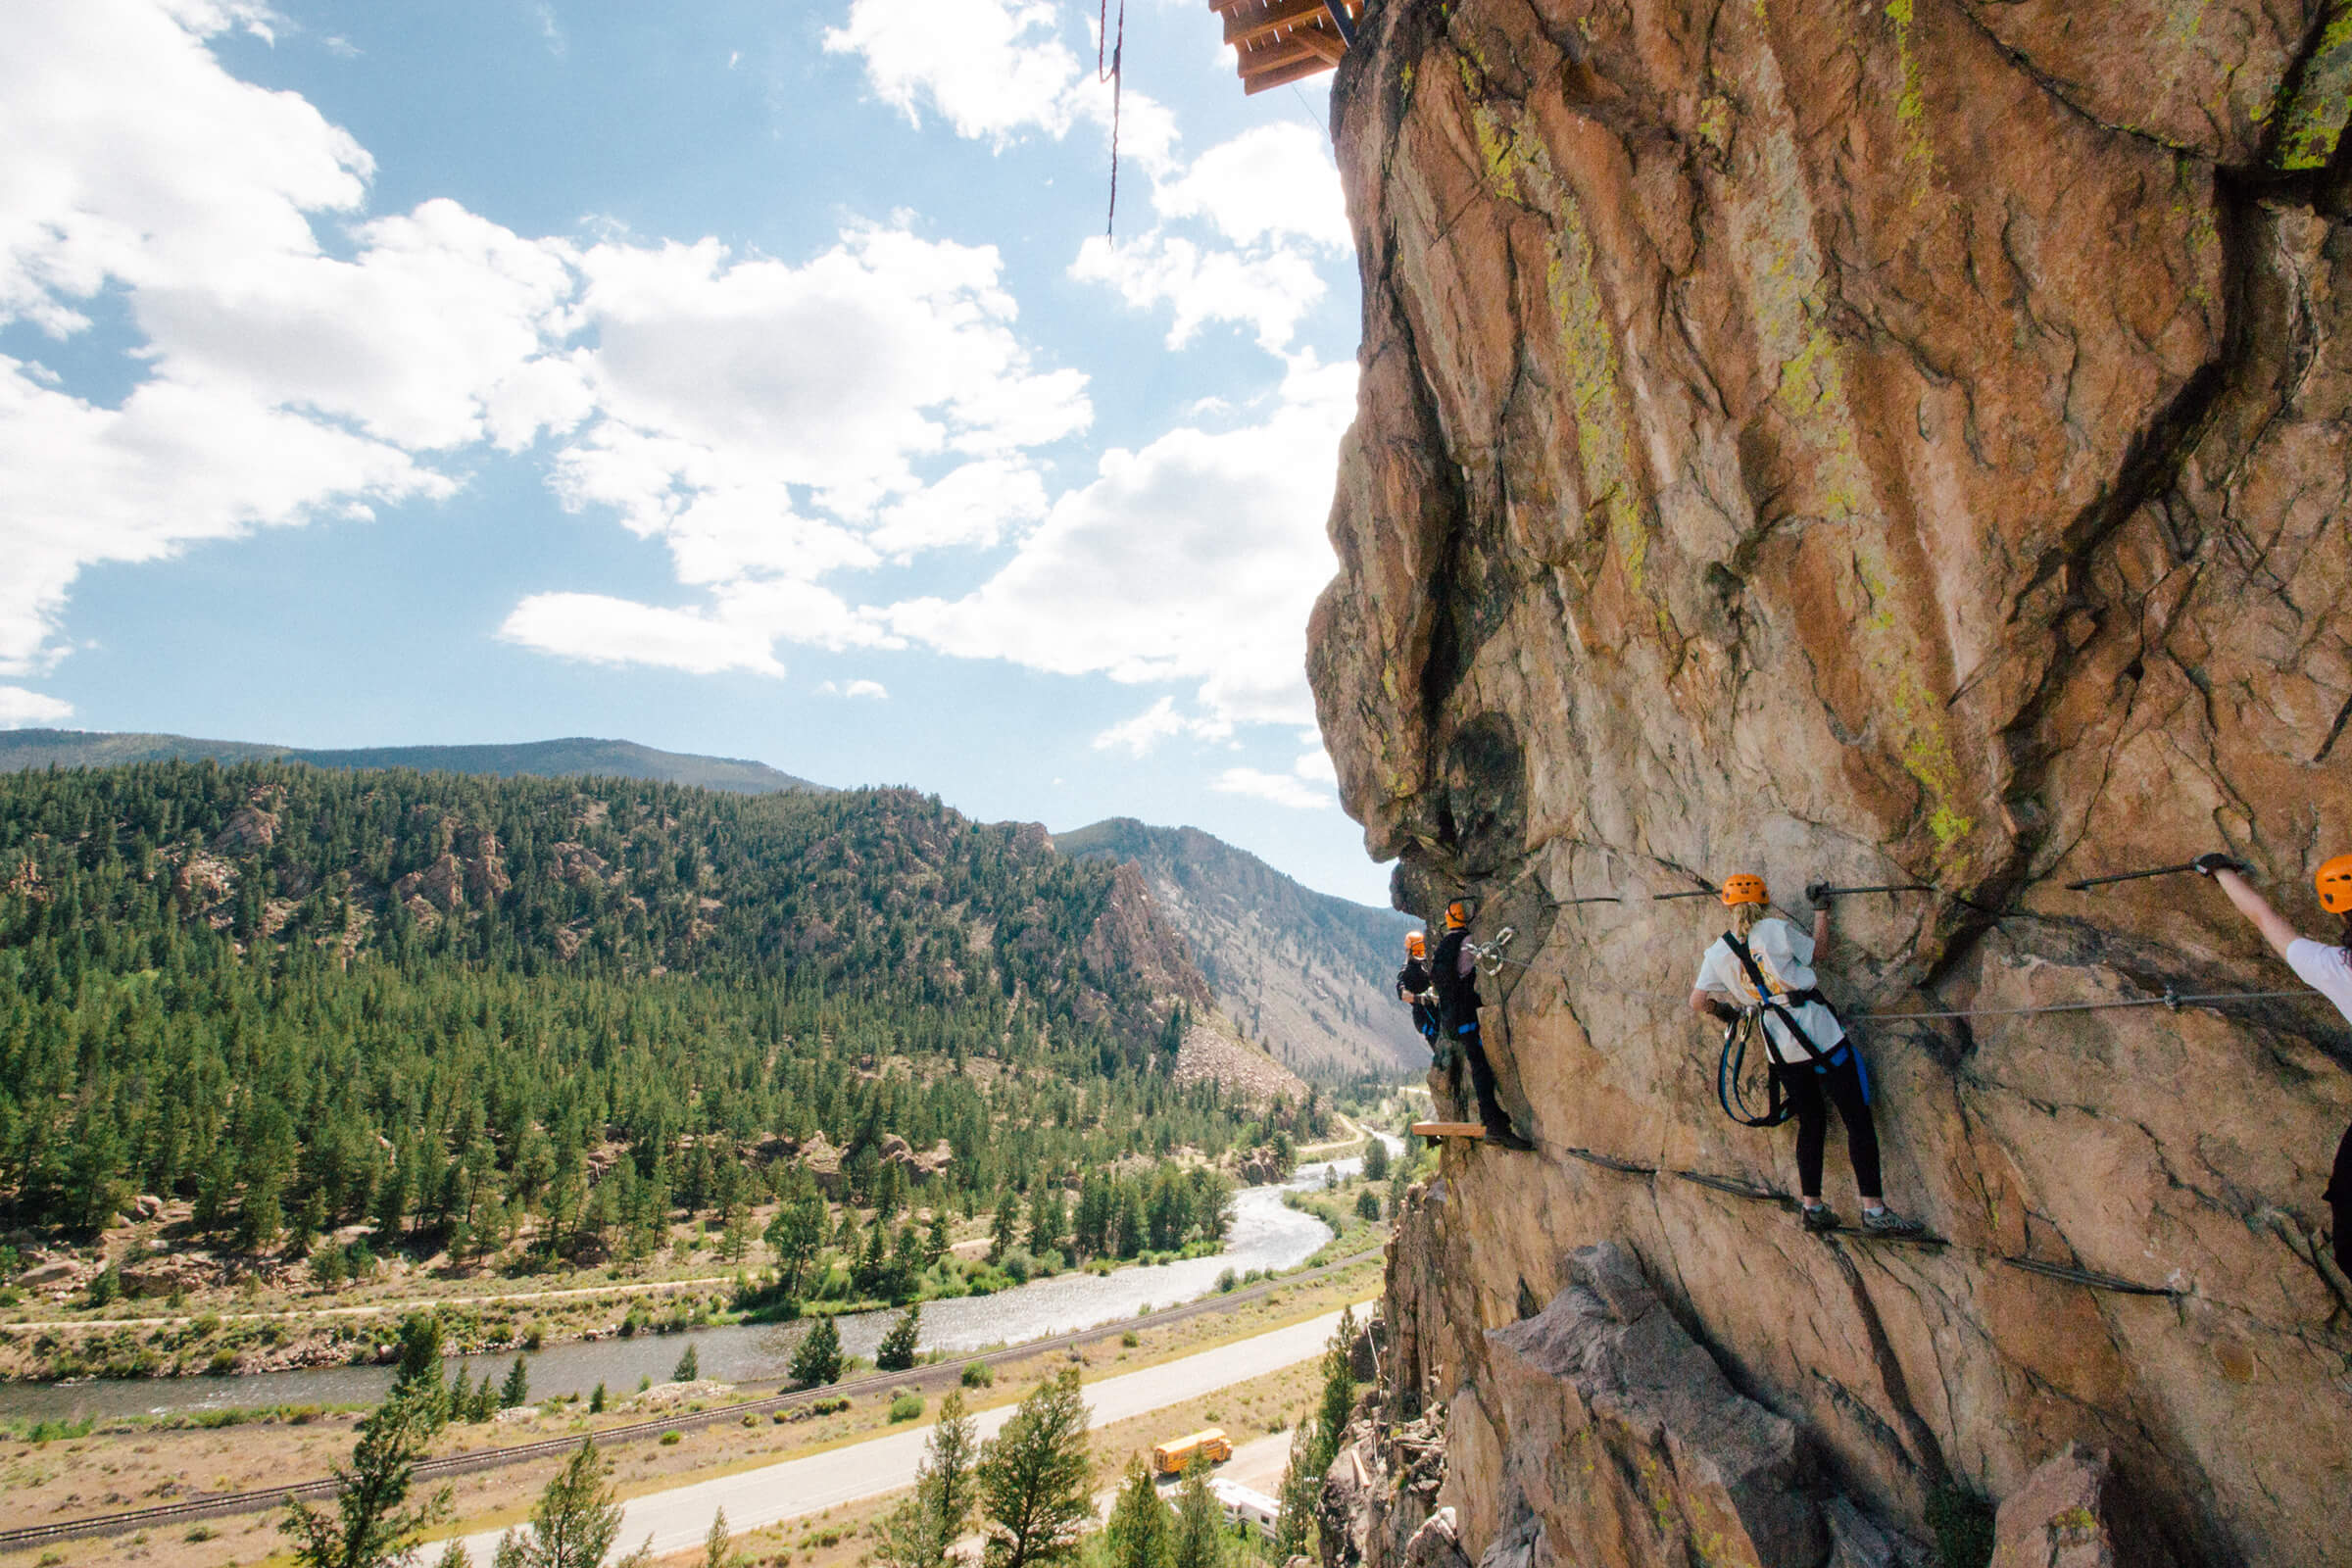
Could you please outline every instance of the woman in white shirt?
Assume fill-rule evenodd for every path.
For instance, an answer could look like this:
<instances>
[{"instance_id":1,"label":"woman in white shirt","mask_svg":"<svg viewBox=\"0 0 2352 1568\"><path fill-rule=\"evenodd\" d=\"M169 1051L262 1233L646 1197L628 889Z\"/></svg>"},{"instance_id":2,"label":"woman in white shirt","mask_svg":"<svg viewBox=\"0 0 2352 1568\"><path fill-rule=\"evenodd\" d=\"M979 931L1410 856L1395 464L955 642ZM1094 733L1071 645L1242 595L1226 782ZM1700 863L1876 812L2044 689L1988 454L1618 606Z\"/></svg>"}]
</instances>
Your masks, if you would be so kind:
<instances>
[{"instance_id":1,"label":"woman in white shirt","mask_svg":"<svg viewBox=\"0 0 2352 1568\"><path fill-rule=\"evenodd\" d=\"M1884 1205L1878 1146L1865 1068L1857 1049L1816 986L1813 964L1829 948L1829 908L1816 909L1811 936L1767 913L1770 894L1762 878L1742 873L1727 879L1719 895L1731 911L1733 929L1706 950L1689 1002L1692 1009L1733 1023L1740 1016L1738 1007L1761 1009L1773 1076L1793 1104L1798 1124L1797 1154L1804 1226L1809 1231L1834 1231L1838 1219L1820 1198L1829 1110L1834 1103L1845 1128L1848 1152L1863 1208L1862 1227L1869 1233L1897 1236L1918 1235L1925 1227Z\"/></svg>"},{"instance_id":2,"label":"woman in white shirt","mask_svg":"<svg viewBox=\"0 0 2352 1568\"><path fill-rule=\"evenodd\" d=\"M2303 981L2328 998L2348 1021L2352 1023L2352 855L2334 857L2319 866L2314 882L2323 907L2343 919L2343 931L2337 942L2327 943L2306 937L2278 913L2244 878L2240 863L2225 855L2211 854L2194 861L2196 869L2215 881ZM2324 1195L2332 1209L2334 1256L2339 1266L2352 1272L2352 1128L2347 1130L2334 1157L2329 1186Z\"/></svg>"}]
</instances>

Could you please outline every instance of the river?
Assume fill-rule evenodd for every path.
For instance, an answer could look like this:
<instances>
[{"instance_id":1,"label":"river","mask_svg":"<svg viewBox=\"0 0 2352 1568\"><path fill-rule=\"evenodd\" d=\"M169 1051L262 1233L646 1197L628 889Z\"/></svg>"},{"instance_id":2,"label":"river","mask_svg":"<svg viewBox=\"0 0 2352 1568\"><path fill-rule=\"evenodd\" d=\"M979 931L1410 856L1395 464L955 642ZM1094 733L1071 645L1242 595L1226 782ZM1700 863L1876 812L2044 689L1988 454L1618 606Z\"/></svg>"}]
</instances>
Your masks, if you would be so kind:
<instances>
[{"instance_id":1,"label":"river","mask_svg":"<svg viewBox=\"0 0 2352 1568\"><path fill-rule=\"evenodd\" d=\"M1226 1249L1217 1254L1157 1265L1122 1267L1105 1276L1072 1271L985 1297L956 1298L922 1304L921 1346L953 1352L1034 1340L1110 1322L1210 1295L1221 1273L1294 1268L1317 1251L1334 1234L1322 1222L1284 1204L1284 1193L1318 1189L1334 1165L1343 1178L1360 1169L1360 1158L1303 1164L1287 1184L1239 1191ZM79 1418L304 1404L356 1405L375 1402L389 1383L388 1366L340 1366L220 1377L0 1384L0 1417ZM524 1355L533 1398L590 1391L601 1382L617 1397L635 1392L640 1381L665 1382L686 1346L695 1345L701 1376L735 1384L784 1386L791 1349L805 1323L731 1326L554 1345ZM895 1312L881 1311L837 1317L845 1351L870 1358ZM515 1351L465 1357L469 1377L503 1376ZM1402 1140L1383 1133L1383 1140L1401 1152Z\"/></svg>"}]
</instances>

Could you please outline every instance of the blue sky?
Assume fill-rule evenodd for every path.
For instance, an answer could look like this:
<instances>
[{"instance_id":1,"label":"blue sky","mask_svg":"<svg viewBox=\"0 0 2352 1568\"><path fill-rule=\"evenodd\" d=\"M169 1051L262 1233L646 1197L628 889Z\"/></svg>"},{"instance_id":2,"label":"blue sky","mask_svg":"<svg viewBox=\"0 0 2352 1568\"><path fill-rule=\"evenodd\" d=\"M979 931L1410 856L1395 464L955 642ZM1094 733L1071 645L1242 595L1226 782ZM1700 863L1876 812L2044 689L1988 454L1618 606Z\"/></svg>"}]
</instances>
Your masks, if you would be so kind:
<instances>
[{"instance_id":1,"label":"blue sky","mask_svg":"<svg viewBox=\"0 0 2352 1568\"><path fill-rule=\"evenodd\" d=\"M1130 0L1116 242L1104 242L1110 94L1096 81L1096 8L1038 0L815 0L802 4L408 0L396 7L231 0L0 0L11 48L0 56L0 723L166 731L320 747L614 735L671 749L755 758L826 783L914 783L973 814L1074 826L1113 813L1206 827L1322 889L1383 903L1385 878L1337 806L1301 673L1305 612L1335 566L1324 537L1337 440L1352 410L1358 292L1327 134L1324 79L1245 99L1202 0Z\"/></svg>"}]
</instances>

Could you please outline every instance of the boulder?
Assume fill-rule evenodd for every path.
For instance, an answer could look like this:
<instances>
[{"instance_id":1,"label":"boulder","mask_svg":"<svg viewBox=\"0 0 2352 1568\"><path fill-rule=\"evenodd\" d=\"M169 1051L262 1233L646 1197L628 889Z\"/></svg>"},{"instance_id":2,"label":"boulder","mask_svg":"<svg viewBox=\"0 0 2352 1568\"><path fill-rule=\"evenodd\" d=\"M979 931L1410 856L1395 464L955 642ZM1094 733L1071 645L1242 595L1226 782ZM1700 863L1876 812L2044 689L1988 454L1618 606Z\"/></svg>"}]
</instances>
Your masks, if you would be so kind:
<instances>
[{"instance_id":1,"label":"boulder","mask_svg":"<svg viewBox=\"0 0 2352 1568\"><path fill-rule=\"evenodd\" d=\"M1490 1381L1477 1392L1477 1410L1502 1455L1501 1473L1481 1482L1481 1496L1519 1496L1556 1540L1578 1543L1575 1560L1604 1568L1678 1568L1702 1549L1713 1560L1752 1561L1764 1568L1819 1568L1829 1543L1819 1510L1803 1490L1796 1425L1743 1396L1657 1299L1636 1260L1619 1246L1603 1244L1579 1250L1568 1261L1570 1284L1531 1318L1488 1331ZM1499 1540L1498 1519L1473 1539Z\"/></svg>"},{"instance_id":2,"label":"boulder","mask_svg":"<svg viewBox=\"0 0 2352 1568\"><path fill-rule=\"evenodd\" d=\"M1997 1511L1992 1568L2117 1568L2120 1561L2109 1533L2106 1501L2111 1470L2107 1454L2071 1444L2034 1470L2024 1486L2002 1500Z\"/></svg>"}]
</instances>

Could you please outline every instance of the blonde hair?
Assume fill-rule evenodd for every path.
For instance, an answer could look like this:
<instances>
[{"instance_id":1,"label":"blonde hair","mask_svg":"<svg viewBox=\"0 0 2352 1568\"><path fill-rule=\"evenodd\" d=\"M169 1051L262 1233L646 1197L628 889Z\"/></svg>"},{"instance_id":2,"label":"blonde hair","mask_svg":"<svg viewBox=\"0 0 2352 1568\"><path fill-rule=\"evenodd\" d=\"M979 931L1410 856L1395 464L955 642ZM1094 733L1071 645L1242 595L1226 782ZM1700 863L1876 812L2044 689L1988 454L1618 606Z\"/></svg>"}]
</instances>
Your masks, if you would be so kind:
<instances>
[{"instance_id":1,"label":"blonde hair","mask_svg":"<svg viewBox=\"0 0 2352 1568\"><path fill-rule=\"evenodd\" d=\"M1767 906L1760 904L1741 904L1732 907L1731 918L1735 934L1743 942L1748 939L1754 927L1768 912Z\"/></svg>"}]
</instances>

